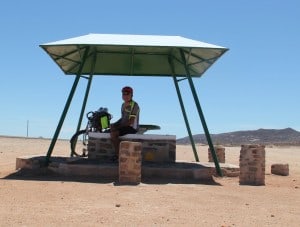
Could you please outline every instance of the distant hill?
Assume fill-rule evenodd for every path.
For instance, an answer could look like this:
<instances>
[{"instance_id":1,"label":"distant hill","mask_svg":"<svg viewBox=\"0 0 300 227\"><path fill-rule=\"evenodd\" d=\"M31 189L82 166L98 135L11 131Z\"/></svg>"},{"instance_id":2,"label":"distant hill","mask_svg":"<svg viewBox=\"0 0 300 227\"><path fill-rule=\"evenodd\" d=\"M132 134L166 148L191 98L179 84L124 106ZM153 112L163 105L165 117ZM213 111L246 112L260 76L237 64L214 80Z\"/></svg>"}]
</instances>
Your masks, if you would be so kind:
<instances>
[{"instance_id":1,"label":"distant hill","mask_svg":"<svg viewBox=\"0 0 300 227\"><path fill-rule=\"evenodd\" d=\"M285 129L263 129L243 131L238 131L225 133L215 134L211 134L211 138L213 142L213 144L217 144L231 146L235 146L245 144L254 144L275 145L279 145L277 146L284 145L300 145L300 132L297 131L291 128L287 128ZM193 136L195 143L207 144L207 142L205 134L198 134ZM190 140L188 136L183 138L177 139L177 144L189 144Z\"/></svg>"}]
</instances>

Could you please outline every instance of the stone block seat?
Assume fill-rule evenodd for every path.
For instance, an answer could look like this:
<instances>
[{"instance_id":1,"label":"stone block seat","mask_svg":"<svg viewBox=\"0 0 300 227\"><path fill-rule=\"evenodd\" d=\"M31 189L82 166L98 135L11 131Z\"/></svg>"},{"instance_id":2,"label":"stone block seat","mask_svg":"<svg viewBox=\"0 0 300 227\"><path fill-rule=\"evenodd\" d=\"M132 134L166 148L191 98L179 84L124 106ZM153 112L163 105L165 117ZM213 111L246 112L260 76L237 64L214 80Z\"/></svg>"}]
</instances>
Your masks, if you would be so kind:
<instances>
[{"instance_id":1,"label":"stone block seat","mask_svg":"<svg viewBox=\"0 0 300 227\"><path fill-rule=\"evenodd\" d=\"M121 136L119 140L123 141L140 142L142 145L142 162L161 163L175 163L176 159L176 135L168 135L146 134L126 134L128 135ZM109 133L90 132L88 142L88 159L96 159L103 160L111 158L114 154L114 150L111 141Z\"/></svg>"}]
</instances>

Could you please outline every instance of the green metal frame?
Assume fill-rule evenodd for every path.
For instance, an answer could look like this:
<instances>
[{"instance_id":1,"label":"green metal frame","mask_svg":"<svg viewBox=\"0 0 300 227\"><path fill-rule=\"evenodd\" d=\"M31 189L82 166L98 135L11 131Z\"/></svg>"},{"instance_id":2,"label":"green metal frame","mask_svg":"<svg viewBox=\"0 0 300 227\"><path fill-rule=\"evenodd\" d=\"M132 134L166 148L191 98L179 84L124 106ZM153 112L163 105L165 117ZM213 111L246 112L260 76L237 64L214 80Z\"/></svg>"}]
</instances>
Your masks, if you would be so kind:
<instances>
[{"instance_id":1,"label":"green metal frame","mask_svg":"<svg viewBox=\"0 0 300 227\"><path fill-rule=\"evenodd\" d=\"M184 50L181 48L180 52L182 64L184 65L186 76L187 77L183 79L187 79L194 99L201 122L206 136L207 140L215 165L218 176L222 176L222 171L220 167L216 153L210 136L202 110L197 94L189 69L185 55ZM81 60L81 64L78 73L75 78L74 82L67 100L62 114L55 132L47 153L46 159L45 161L47 166L49 164L51 155L56 142L64 121L72 100L80 78L84 64L90 49L91 48L87 47ZM178 97L184 119L189 136L193 150L196 162L199 162L199 158L197 153L195 144L190 127L179 87L178 82L182 80L178 80L176 76L174 76L174 66L173 59L170 55L169 60L170 66L174 83ZM79 118L77 127L77 131L79 130L81 125L87 101L93 77L95 66L95 59L92 64L92 71L89 76L84 98ZM95 52L93 57L96 59L98 54Z\"/></svg>"}]
</instances>

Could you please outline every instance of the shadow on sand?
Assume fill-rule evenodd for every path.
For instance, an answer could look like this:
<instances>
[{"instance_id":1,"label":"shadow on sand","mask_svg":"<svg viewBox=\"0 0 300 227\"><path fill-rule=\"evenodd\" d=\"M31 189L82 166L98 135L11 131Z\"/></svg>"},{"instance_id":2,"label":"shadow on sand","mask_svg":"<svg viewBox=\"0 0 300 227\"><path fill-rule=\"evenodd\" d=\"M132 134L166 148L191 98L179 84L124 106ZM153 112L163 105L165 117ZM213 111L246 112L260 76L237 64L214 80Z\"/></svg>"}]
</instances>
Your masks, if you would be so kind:
<instances>
[{"instance_id":1,"label":"shadow on sand","mask_svg":"<svg viewBox=\"0 0 300 227\"><path fill-rule=\"evenodd\" d=\"M46 168L41 168L37 170L21 169L4 177L0 179L5 180L40 181L50 181L73 182L89 183L108 184L112 184L115 186L135 186L140 184L120 183L118 179L112 178L103 177L95 176L63 176L56 173L50 171ZM165 178L153 177L142 177L141 183L144 184L162 185L165 184L191 184L202 185L223 186L217 182L212 178L211 180L204 180L186 179L188 178L182 179Z\"/></svg>"}]
</instances>

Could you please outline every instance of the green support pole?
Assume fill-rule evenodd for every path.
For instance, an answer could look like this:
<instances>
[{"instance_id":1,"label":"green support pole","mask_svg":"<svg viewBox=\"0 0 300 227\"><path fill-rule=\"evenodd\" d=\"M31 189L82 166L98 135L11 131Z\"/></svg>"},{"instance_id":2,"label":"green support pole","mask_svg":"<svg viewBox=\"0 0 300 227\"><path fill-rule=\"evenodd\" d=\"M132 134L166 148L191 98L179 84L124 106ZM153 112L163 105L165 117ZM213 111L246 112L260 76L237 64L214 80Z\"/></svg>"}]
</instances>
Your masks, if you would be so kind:
<instances>
[{"instance_id":1,"label":"green support pole","mask_svg":"<svg viewBox=\"0 0 300 227\"><path fill-rule=\"evenodd\" d=\"M89 94L92 81L95 68L96 60L97 56L97 52L95 51L93 55L93 61L91 63L91 69L90 76L89 76L86 90L84 98L83 103L81 110L79 119L77 127L76 132L80 130L81 125L85 109Z\"/></svg>"},{"instance_id":2,"label":"green support pole","mask_svg":"<svg viewBox=\"0 0 300 227\"><path fill-rule=\"evenodd\" d=\"M79 71L75 78L74 82L67 100L63 111L57 127L53 137L47 153L45 160L45 165L48 166L50 159L52 153L56 142L61 129L65 118L71 103L73 97L79 81L82 70L84 64L84 60L86 59L87 54L89 50L89 48L88 47L85 51L83 60L82 60Z\"/></svg>"},{"instance_id":3,"label":"green support pole","mask_svg":"<svg viewBox=\"0 0 300 227\"><path fill-rule=\"evenodd\" d=\"M183 50L180 50L181 55L187 76L190 86L194 99L198 112L207 140L210 150L211 153L214 160L215 165L218 175L222 177L223 176L215 150L211 139L210 134L207 127L203 112L202 111L195 87L194 86L193 81L190 75L189 68L188 70L187 64Z\"/></svg>"},{"instance_id":4,"label":"green support pole","mask_svg":"<svg viewBox=\"0 0 300 227\"><path fill-rule=\"evenodd\" d=\"M174 82L176 89L180 104L182 112L185 122L186 126L189 136L193 151L196 162L199 162L199 158L197 153L195 144L190 127L187 116L183 102L181 94L179 89L178 82L175 76L173 76Z\"/></svg>"},{"instance_id":5,"label":"green support pole","mask_svg":"<svg viewBox=\"0 0 300 227\"><path fill-rule=\"evenodd\" d=\"M66 115L68 111L70 104L74 95L74 93L78 84L80 77L78 74L75 79L71 90L65 106L59 122L53 137L50 145L46 156L45 165L48 166L52 152L56 142L61 129Z\"/></svg>"},{"instance_id":6,"label":"green support pole","mask_svg":"<svg viewBox=\"0 0 300 227\"><path fill-rule=\"evenodd\" d=\"M87 84L85 93L84 97L80 114L76 131L77 133L80 129L80 128L82 120L86 105L88 97L89 97L90 90L93 78L94 72L95 72L95 68L97 57L97 53L95 50L94 55L94 57L92 62L91 63L91 69L92 69L90 74L88 84Z\"/></svg>"},{"instance_id":7,"label":"green support pole","mask_svg":"<svg viewBox=\"0 0 300 227\"><path fill-rule=\"evenodd\" d=\"M83 101L83 103L80 114L76 130L77 133L79 131L82 123L83 116L85 111L86 105L88 98L92 81L95 67L96 60L97 54L95 51L94 56L94 58L91 64L91 68L92 70L88 79L88 81L85 94ZM73 153L71 152L70 156L73 157ZM76 147L76 143L75 141L75 145Z\"/></svg>"},{"instance_id":8,"label":"green support pole","mask_svg":"<svg viewBox=\"0 0 300 227\"><path fill-rule=\"evenodd\" d=\"M177 79L174 75L174 67L173 60L169 58L169 62L171 67L172 73L173 78L174 82L178 97L182 112L186 126L189 136L193 151L196 162L199 162L199 159L196 148L192 134L188 120L184 105L180 90Z\"/></svg>"},{"instance_id":9,"label":"green support pole","mask_svg":"<svg viewBox=\"0 0 300 227\"><path fill-rule=\"evenodd\" d=\"M83 103L80 114L76 130L77 133L79 131L81 126L84 113L88 97L91 85L92 79L93 76L90 76L88 80L87 86L84 98ZM72 156L74 155L72 151L71 150L70 157L74 157ZM74 146L76 146L76 141Z\"/></svg>"},{"instance_id":10,"label":"green support pole","mask_svg":"<svg viewBox=\"0 0 300 227\"><path fill-rule=\"evenodd\" d=\"M88 80L87 86L84 98L83 103L81 110L81 111L78 123L76 130L76 132L80 130L81 125L85 109L89 93L93 77L94 76L90 76Z\"/></svg>"}]
</instances>

